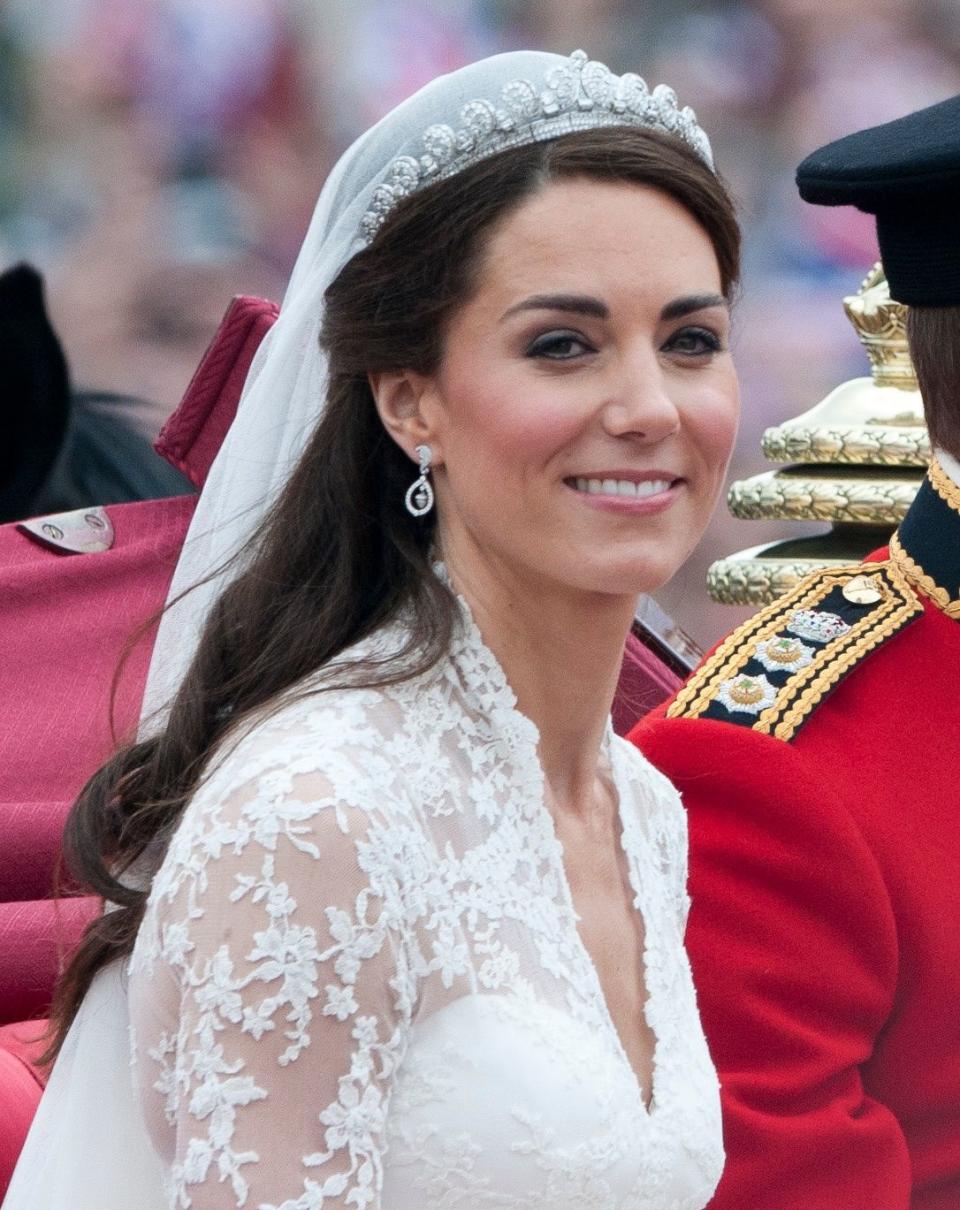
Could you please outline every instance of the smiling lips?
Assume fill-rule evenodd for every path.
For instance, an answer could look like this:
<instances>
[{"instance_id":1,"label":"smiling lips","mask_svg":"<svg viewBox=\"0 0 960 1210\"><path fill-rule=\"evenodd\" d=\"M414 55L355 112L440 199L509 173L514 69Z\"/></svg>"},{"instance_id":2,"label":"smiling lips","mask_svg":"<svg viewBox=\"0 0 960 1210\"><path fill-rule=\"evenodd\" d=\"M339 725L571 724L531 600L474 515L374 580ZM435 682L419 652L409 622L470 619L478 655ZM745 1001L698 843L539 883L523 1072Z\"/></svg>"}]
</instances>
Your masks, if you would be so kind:
<instances>
[{"instance_id":1,"label":"smiling lips","mask_svg":"<svg viewBox=\"0 0 960 1210\"><path fill-rule=\"evenodd\" d=\"M577 491L593 495L617 496L631 498L646 498L667 492L674 482L675 478L647 479L638 482L630 479L618 478L589 478L577 477L574 481Z\"/></svg>"},{"instance_id":2,"label":"smiling lips","mask_svg":"<svg viewBox=\"0 0 960 1210\"><path fill-rule=\"evenodd\" d=\"M586 504L607 511L637 515L658 512L671 506L685 480L664 471L657 470L645 473L629 472L609 472L602 476L576 476L565 480L567 486L576 491Z\"/></svg>"}]
</instances>

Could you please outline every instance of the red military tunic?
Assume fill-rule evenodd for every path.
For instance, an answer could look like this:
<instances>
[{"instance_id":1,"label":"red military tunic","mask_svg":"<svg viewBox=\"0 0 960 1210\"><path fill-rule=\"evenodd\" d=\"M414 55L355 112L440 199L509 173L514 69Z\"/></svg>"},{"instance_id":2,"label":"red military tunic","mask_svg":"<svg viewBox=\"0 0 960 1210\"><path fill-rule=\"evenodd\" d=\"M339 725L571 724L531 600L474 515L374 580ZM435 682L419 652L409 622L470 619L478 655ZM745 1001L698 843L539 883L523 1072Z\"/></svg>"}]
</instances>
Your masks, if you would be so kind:
<instances>
[{"instance_id":1,"label":"red military tunic","mask_svg":"<svg viewBox=\"0 0 960 1210\"><path fill-rule=\"evenodd\" d=\"M689 812L691 913L687 938L704 1024L723 1087L727 1164L713 1210L956 1210L960 1205L960 488L936 462L883 560L813 577L740 628L708 658L668 707L642 721L630 736L681 790Z\"/></svg>"}]
</instances>

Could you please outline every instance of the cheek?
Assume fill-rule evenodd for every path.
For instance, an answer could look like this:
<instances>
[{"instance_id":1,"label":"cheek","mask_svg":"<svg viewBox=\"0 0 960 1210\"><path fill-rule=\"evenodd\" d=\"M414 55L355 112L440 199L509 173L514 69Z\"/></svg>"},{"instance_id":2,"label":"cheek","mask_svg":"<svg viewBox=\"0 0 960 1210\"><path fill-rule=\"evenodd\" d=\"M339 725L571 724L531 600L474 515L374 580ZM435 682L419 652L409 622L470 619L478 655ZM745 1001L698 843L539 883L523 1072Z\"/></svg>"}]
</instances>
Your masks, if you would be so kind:
<instances>
[{"instance_id":1,"label":"cheek","mask_svg":"<svg viewBox=\"0 0 960 1210\"><path fill-rule=\"evenodd\" d=\"M497 382L488 372L482 393L464 383L459 387L450 383L447 410L449 424L444 446L450 457L474 466L495 460L503 474L523 474L523 466L538 468L571 441L577 433L577 418L572 409L563 406L556 391L545 389L543 385L517 381L506 375Z\"/></svg>"},{"instance_id":2,"label":"cheek","mask_svg":"<svg viewBox=\"0 0 960 1210\"><path fill-rule=\"evenodd\" d=\"M576 419L563 410L550 406L549 402L539 403L534 400L527 400L524 404L517 406L508 417L504 417L498 436L513 460L533 463L539 465L555 455L573 440L577 431Z\"/></svg>"},{"instance_id":3,"label":"cheek","mask_svg":"<svg viewBox=\"0 0 960 1210\"><path fill-rule=\"evenodd\" d=\"M724 473L732 452L737 433L740 413L739 393L735 382L701 395L696 405L688 410L686 420L687 431L691 441L706 467L720 476Z\"/></svg>"}]
</instances>

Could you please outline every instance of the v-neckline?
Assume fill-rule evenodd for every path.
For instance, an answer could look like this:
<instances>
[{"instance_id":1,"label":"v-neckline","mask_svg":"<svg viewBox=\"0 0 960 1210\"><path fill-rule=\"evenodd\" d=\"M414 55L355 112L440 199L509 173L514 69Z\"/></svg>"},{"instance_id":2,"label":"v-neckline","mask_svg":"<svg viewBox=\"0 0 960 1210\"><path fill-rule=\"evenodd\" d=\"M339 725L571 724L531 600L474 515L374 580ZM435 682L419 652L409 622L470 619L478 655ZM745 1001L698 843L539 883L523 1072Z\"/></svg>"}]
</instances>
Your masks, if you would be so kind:
<instances>
[{"instance_id":1,"label":"v-neckline","mask_svg":"<svg viewBox=\"0 0 960 1210\"><path fill-rule=\"evenodd\" d=\"M625 781L614 757L612 724L609 720L602 750L609 758L611 779L617 798L616 810L620 833L620 844L626 858L629 883L633 893L632 907L640 918L643 934L640 959L645 997L641 1010L654 1042L650 1067L650 1088L646 1090L640 1076L630 1059L608 1003L598 969L578 927L581 919L574 900L566 867L564 848L557 832L555 819L546 802L545 779L536 750L533 757L540 768L542 810L552 832L558 857L558 881L565 905L569 912L577 949L584 965L589 971L593 994L618 1055L632 1076L637 1089L639 1102L647 1117L652 1117L656 1111L661 1078L662 1047L660 1034L651 1019L653 994L648 956L652 947L653 934L648 926L649 913L638 882L635 857L628 834L624 808Z\"/></svg>"},{"instance_id":2,"label":"v-neckline","mask_svg":"<svg viewBox=\"0 0 960 1210\"><path fill-rule=\"evenodd\" d=\"M608 759L612 783L617 799L617 818L620 828L620 843L626 858L629 882L634 895L632 905L639 915L644 934L640 955L645 995L642 1011L654 1041L649 1091L644 1089L642 1080L631 1062L605 996L599 972L578 928L580 917L575 905L555 819L546 801L546 778L539 755L540 730L519 708L515 694L498 659L486 643L464 597L455 594L461 610L461 634L453 646L454 661L469 687L478 688L476 661L485 666L484 688L493 688L493 695L479 703L509 748L513 763L527 762L529 774L518 779L529 793L528 811L523 813L530 823L539 817L548 834L557 862L557 883L573 936L573 949L587 975L592 1005L607 1028L615 1052L633 1080L639 1104L648 1120L656 1114L662 1077L663 1041L654 1023L654 989L651 981L649 955L657 940L649 925L649 901L638 877L634 820L627 820L625 795L633 808L633 789L625 775L610 717L607 721L599 755ZM456 659L458 645L462 658L464 645L471 659Z\"/></svg>"}]
</instances>

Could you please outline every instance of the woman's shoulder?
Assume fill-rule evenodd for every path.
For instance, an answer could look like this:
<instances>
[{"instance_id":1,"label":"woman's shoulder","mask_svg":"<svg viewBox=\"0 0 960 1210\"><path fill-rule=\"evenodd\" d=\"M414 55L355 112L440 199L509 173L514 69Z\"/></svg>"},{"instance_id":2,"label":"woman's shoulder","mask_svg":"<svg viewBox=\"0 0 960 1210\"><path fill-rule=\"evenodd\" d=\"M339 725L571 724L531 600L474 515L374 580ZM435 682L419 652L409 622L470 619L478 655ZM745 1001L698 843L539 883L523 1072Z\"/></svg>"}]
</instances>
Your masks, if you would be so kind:
<instances>
[{"instance_id":1,"label":"woman's shoulder","mask_svg":"<svg viewBox=\"0 0 960 1210\"><path fill-rule=\"evenodd\" d=\"M389 741L400 722L396 705L385 692L361 687L326 688L310 677L255 714L237 722L215 748L181 816L168 851L168 863L194 849L238 850L250 843L290 835L326 835L328 843L349 844L377 818L396 813L405 804L404 778Z\"/></svg>"},{"instance_id":2,"label":"woman's shoulder","mask_svg":"<svg viewBox=\"0 0 960 1210\"><path fill-rule=\"evenodd\" d=\"M224 904L249 889L285 886L296 899L326 904L354 898L373 882L398 905L403 897L391 857L398 847L414 855L424 848L421 824L397 762L385 748L384 729L375 712L391 709L388 697L373 690L339 689L313 693L306 688L232 732L215 755L179 819L152 883L147 928L156 936L143 939L141 950L154 956L159 952L159 929L165 921L202 915L208 901Z\"/></svg>"},{"instance_id":3,"label":"woman's shoulder","mask_svg":"<svg viewBox=\"0 0 960 1210\"><path fill-rule=\"evenodd\" d=\"M407 632L398 624L384 626L346 649L335 660L298 681L230 729L207 766L216 777L240 776L267 763L315 754L329 760L363 754L359 762L363 768L371 766L367 754L378 749L405 721L404 703L424 677L415 670L416 653L406 652ZM377 680L383 673L394 673L389 679ZM397 675L406 667L409 675L404 677Z\"/></svg>"},{"instance_id":4,"label":"woman's shoulder","mask_svg":"<svg viewBox=\"0 0 960 1210\"><path fill-rule=\"evenodd\" d=\"M388 694L374 688L347 687L327 688L308 681L255 715L237 724L226 736L212 756L194 797L202 802L213 800L222 803L266 785L272 786L271 800L278 803L284 796L317 801L334 794L345 804L368 802L375 791L381 791L399 780L398 764L389 742L402 722L398 707Z\"/></svg>"}]
</instances>

